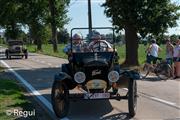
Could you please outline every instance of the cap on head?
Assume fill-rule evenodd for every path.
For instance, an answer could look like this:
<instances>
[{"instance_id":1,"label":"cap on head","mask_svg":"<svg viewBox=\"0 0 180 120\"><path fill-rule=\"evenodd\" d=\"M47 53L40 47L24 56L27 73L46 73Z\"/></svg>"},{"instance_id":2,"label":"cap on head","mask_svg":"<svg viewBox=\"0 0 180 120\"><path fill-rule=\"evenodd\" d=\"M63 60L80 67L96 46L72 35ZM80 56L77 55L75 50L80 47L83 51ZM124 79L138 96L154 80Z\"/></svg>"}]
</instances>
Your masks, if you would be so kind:
<instances>
[{"instance_id":1,"label":"cap on head","mask_svg":"<svg viewBox=\"0 0 180 120\"><path fill-rule=\"evenodd\" d=\"M151 42L152 43L156 43L156 39L152 39Z\"/></svg>"},{"instance_id":2,"label":"cap on head","mask_svg":"<svg viewBox=\"0 0 180 120\"><path fill-rule=\"evenodd\" d=\"M171 42L170 38L169 38L165 40L167 41L165 42Z\"/></svg>"},{"instance_id":3,"label":"cap on head","mask_svg":"<svg viewBox=\"0 0 180 120\"><path fill-rule=\"evenodd\" d=\"M76 33L76 34L73 35L72 40L78 40L82 39L81 35Z\"/></svg>"},{"instance_id":4,"label":"cap on head","mask_svg":"<svg viewBox=\"0 0 180 120\"><path fill-rule=\"evenodd\" d=\"M90 38L95 39L98 40L96 39L101 39L101 36L99 32L94 30L93 32L92 30L92 37Z\"/></svg>"}]
</instances>

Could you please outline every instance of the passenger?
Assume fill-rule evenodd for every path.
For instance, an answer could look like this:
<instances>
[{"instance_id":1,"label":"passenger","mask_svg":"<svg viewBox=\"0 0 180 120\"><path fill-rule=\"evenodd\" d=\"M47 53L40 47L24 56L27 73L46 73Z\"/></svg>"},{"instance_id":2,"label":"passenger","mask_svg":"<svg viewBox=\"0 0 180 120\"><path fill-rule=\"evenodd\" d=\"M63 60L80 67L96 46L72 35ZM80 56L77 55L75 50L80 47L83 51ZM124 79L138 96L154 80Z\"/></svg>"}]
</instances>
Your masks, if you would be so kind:
<instances>
[{"instance_id":1,"label":"passenger","mask_svg":"<svg viewBox=\"0 0 180 120\"><path fill-rule=\"evenodd\" d=\"M176 42L176 44L174 48L173 60L174 62L173 67L174 65L173 69L174 67L173 71L174 75L174 79L178 77L180 77L180 39L177 39Z\"/></svg>"},{"instance_id":2,"label":"passenger","mask_svg":"<svg viewBox=\"0 0 180 120\"><path fill-rule=\"evenodd\" d=\"M92 35L91 40L93 41L90 42L88 47L90 51L100 52L109 51L113 51L113 49L110 43L105 40L103 40L102 41L101 36L99 32L94 32Z\"/></svg>"},{"instance_id":3,"label":"passenger","mask_svg":"<svg viewBox=\"0 0 180 120\"><path fill-rule=\"evenodd\" d=\"M72 38L72 52L82 52L83 50L83 45L82 38L80 34L74 34ZM71 51L71 45L69 42L68 46L67 44L63 50L65 53L69 55Z\"/></svg>"},{"instance_id":4,"label":"passenger","mask_svg":"<svg viewBox=\"0 0 180 120\"><path fill-rule=\"evenodd\" d=\"M153 62L153 64L156 64L157 58L158 60L158 55L161 50L161 47L160 49L159 45L156 44L156 40L154 38L151 42L151 43L147 49L146 51L147 53L147 61L146 62L150 64Z\"/></svg>"}]
</instances>

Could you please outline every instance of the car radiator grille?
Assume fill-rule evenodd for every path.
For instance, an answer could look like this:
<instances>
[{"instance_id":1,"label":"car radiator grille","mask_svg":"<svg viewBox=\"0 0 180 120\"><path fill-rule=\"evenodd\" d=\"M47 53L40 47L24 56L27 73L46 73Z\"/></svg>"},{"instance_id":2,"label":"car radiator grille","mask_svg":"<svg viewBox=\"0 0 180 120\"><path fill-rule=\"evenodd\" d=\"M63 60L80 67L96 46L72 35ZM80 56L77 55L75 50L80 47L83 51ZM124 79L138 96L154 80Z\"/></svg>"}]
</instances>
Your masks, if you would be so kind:
<instances>
[{"instance_id":1,"label":"car radiator grille","mask_svg":"<svg viewBox=\"0 0 180 120\"><path fill-rule=\"evenodd\" d=\"M86 75L86 79L88 80L97 79L106 80L104 81L108 80L108 68L106 67L87 67L85 70Z\"/></svg>"}]
</instances>

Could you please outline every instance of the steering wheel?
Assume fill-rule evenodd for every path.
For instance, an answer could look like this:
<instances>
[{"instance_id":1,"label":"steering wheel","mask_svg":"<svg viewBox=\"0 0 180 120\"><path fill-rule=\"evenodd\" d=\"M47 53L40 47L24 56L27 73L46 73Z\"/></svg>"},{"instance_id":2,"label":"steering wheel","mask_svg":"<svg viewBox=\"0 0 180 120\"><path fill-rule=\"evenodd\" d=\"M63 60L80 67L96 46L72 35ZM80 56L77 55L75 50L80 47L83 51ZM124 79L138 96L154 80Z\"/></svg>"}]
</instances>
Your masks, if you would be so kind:
<instances>
[{"instance_id":1,"label":"steering wheel","mask_svg":"<svg viewBox=\"0 0 180 120\"><path fill-rule=\"evenodd\" d=\"M90 50L94 51L93 52L97 51L102 52L103 51L107 51L108 49L108 43L104 41L100 40L99 40L95 42L90 46Z\"/></svg>"}]
</instances>

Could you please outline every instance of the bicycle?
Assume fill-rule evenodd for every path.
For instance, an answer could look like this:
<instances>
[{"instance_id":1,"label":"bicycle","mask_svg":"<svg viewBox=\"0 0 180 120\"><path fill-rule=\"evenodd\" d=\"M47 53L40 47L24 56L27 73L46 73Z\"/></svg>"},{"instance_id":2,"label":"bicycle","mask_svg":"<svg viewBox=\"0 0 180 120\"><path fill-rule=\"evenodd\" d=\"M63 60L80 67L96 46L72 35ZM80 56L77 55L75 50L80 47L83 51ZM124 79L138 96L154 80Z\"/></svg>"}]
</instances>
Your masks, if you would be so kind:
<instances>
[{"instance_id":1,"label":"bicycle","mask_svg":"<svg viewBox=\"0 0 180 120\"><path fill-rule=\"evenodd\" d=\"M150 73L155 73L157 77L163 80L166 80L172 76L172 69L171 65L166 62L166 61L161 58L157 58L157 60L156 64L152 64L146 63L144 64L142 69L141 74L142 79L145 79L148 75Z\"/></svg>"}]
</instances>

